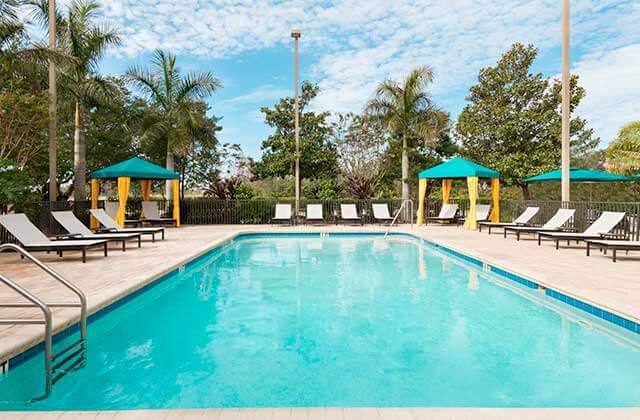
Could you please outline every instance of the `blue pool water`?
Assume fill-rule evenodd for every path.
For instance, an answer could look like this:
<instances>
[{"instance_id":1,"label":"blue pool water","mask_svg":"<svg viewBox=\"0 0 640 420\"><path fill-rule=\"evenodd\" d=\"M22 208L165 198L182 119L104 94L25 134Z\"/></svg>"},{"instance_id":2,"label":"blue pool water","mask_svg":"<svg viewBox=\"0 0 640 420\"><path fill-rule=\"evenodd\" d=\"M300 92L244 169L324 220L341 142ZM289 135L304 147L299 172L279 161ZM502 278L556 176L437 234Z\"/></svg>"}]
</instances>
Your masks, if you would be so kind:
<instances>
[{"instance_id":1,"label":"blue pool water","mask_svg":"<svg viewBox=\"0 0 640 420\"><path fill-rule=\"evenodd\" d=\"M414 239L394 237L390 240L369 236L274 236L246 236L214 251L90 324L87 365L57 382L49 399L28 405L21 402L42 392L42 360L38 354L0 378L0 409L107 409L301 406L640 406L640 340L633 334L568 307L537 292L472 267Z\"/></svg>"}]
</instances>

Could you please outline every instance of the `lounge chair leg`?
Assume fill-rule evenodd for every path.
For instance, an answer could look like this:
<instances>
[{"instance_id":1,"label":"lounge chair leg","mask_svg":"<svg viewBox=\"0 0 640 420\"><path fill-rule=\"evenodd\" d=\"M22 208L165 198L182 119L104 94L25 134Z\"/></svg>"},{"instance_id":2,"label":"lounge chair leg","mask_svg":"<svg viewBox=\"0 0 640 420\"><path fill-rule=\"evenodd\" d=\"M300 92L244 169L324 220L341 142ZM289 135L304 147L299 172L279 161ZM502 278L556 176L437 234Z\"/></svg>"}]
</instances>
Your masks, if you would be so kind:
<instances>
[{"instance_id":1,"label":"lounge chair leg","mask_svg":"<svg viewBox=\"0 0 640 420\"><path fill-rule=\"evenodd\" d=\"M152 243L156 242L155 241L155 233L153 232L151 233L152 239Z\"/></svg>"},{"instance_id":2,"label":"lounge chair leg","mask_svg":"<svg viewBox=\"0 0 640 420\"><path fill-rule=\"evenodd\" d=\"M541 244L541 236L542 235L538 234L538 246L542 245Z\"/></svg>"},{"instance_id":3,"label":"lounge chair leg","mask_svg":"<svg viewBox=\"0 0 640 420\"><path fill-rule=\"evenodd\" d=\"M138 237L138 248L141 248L141 239L142 235L140 234Z\"/></svg>"},{"instance_id":4,"label":"lounge chair leg","mask_svg":"<svg viewBox=\"0 0 640 420\"><path fill-rule=\"evenodd\" d=\"M614 264L615 263L617 259L617 251L615 247L612 250L612 254Z\"/></svg>"},{"instance_id":5,"label":"lounge chair leg","mask_svg":"<svg viewBox=\"0 0 640 420\"><path fill-rule=\"evenodd\" d=\"M108 253L107 241L106 243L105 241L104 248L104 256L107 257Z\"/></svg>"},{"instance_id":6,"label":"lounge chair leg","mask_svg":"<svg viewBox=\"0 0 640 420\"><path fill-rule=\"evenodd\" d=\"M85 263L86 261L86 248L83 248L82 251L82 262Z\"/></svg>"},{"instance_id":7,"label":"lounge chair leg","mask_svg":"<svg viewBox=\"0 0 640 420\"><path fill-rule=\"evenodd\" d=\"M517 239L518 242L520 239L520 232L518 232L516 233Z\"/></svg>"},{"instance_id":8,"label":"lounge chair leg","mask_svg":"<svg viewBox=\"0 0 640 420\"><path fill-rule=\"evenodd\" d=\"M556 250L560 249L559 248L559 240L556 240Z\"/></svg>"},{"instance_id":9,"label":"lounge chair leg","mask_svg":"<svg viewBox=\"0 0 640 420\"><path fill-rule=\"evenodd\" d=\"M163 228L162 233L162 240L166 239L165 238L165 232Z\"/></svg>"},{"instance_id":10,"label":"lounge chair leg","mask_svg":"<svg viewBox=\"0 0 640 420\"><path fill-rule=\"evenodd\" d=\"M586 255L589 256L590 256L590 244L591 243L587 242L586 247Z\"/></svg>"}]
</instances>

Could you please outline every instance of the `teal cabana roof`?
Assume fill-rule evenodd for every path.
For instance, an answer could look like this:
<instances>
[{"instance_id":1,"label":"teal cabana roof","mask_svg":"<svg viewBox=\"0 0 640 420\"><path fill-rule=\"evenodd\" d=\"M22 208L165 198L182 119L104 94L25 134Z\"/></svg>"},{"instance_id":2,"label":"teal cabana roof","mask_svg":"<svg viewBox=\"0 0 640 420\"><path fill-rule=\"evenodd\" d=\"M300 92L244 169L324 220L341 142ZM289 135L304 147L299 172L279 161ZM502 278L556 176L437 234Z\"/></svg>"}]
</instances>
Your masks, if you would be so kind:
<instances>
[{"instance_id":1,"label":"teal cabana roof","mask_svg":"<svg viewBox=\"0 0 640 420\"><path fill-rule=\"evenodd\" d=\"M146 180L153 179L163 180L170 179L179 179L179 174L175 172L166 169L149 161L136 156L129 159L93 172L89 175L89 179L114 179L120 177L129 177L135 179L142 179Z\"/></svg>"},{"instance_id":2,"label":"teal cabana roof","mask_svg":"<svg viewBox=\"0 0 640 420\"><path fill-rule=\"evenodd\" d=\"M614 174L599 170L593 169L585 169L571 168L569 176L571 182L611 182L632 181L632 178ZM525 182L530 183L534 182L555 181L561 181L561 169L557 169L549 172L525 179Z\"/></svg>"},{"instance_id":3,"label":"teal cabana roof","mask_svg":"<svg viewBox=\"0 0 640 420\"><path fill-rule=\"evenodd\" d=\"M500 173L494 170L469 160L459 157L457 157L448 161L424 170L419 173L418 177L425 179L451 179L472 177L485 178L500 178Z\"/></svg>"}]
</instances>

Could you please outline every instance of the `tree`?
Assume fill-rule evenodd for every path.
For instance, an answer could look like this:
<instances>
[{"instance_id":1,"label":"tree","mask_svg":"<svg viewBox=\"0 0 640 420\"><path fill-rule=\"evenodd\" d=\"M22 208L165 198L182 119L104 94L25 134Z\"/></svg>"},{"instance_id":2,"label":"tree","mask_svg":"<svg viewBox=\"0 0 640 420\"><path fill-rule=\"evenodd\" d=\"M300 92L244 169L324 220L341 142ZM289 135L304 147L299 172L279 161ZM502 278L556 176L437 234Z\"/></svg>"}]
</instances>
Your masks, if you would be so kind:
<instances>
[{"instance_id":1,"label":"tree","mask_svg":"<svg viewBox=\"0 0 640 420\"><path fill-rule=\"evenodd\" d=\"M337 166L335 145L331 141L331 128L327 120L329 112L316 113L311 111L305 111L311 101L319 92L318 86L306 81L301 85L300 108L300 178L325 178L335 176ZM294 113L294 99L290 97L281 99L272 109L265 107L261 108L261 112L265 114L265 123L274 129L274 133L269 136L262 144L262 157L260 161L255 163L253 170L257 178L284 177L294 174L295 162Z\"/></svg>"},{"instance_id":2,"label":"tree","mask_svg":"<svg viewBox=\"0 0 640 420\"><path fill-rule=\"evenodd\" d=\"M157 108L158 112L149 115L146 119L143 140L161 142L165 147L167 169L174 170L176 155L182 155L188 150L201 127L198 123L196 102L213 93L221 84L211 72L200 73L194 72L183 76L182 72L176 65L176 56L161 50L156 50L153 54L151 70L146 70L140 67L133 67L127 70L125 78L134 86L145 94ZM171 197L171 183L167 182L167 197Z\"/></svg>"},{"instance_id":3,"label":"tree","mask_svg":"<svg viewBox=\"0 0 640 420\"><path fill-rule=\"evenodd\" d=\"M380 180L383 176L383 161L386 145L388 141L384 128L379 120L349 113L345 115L339 115L338 120L333 127L333 135L338 153L338 160L341 176L341 183L345 192L350 196L361 199L366 199L373 196Z\"/></svg>"},{"instance_id":4,"label":"tree","mask_svg":"<svg viewBox=\"0 0 640 420\"><path fill-rule=\"evenodd\" d=\"M57 13L57 23L59 48L65 55L69 57L69 61L62 67L59 75L61 88L72 95L75 103L74 122L74 160L73 183L74 200L79 201L86 200L86 142L85 129L86 108L108 103L113 93L114 87L109 81L98 73L98 64L103 55L108 48L119 44L120 40L116 31L112 28L93 23L99 17L100 6L98 2L91 0L73 0L70 5L65 16ZM42 23L48 26L48 0L35 0L31 2L36 8L37 16Z\"/></svg>"},{"instance_id":5,"label":"tree","mask_svg":"<svg viewBox=\"0 0 640 420\"><path fill-rule=\"evenodd\" d=\"M605 153L606 157L606 165L611 170L626 175L634 175L640 171L640 121L635 121L626 125L621 128L617 137L607 148Z\"/></svg>"},{"instance_id":6,"label":"tree","mask_svg":"<svg viewBox=\"0 0 640 420\"><path fill-rule=\"evenodd\" d=\"M529 198L528 188L523 179L558 167L560 163L561 145L561 81L546 78L542 73L531 74L530 69L539 51L532 45L525 46L516 42L508 52L502 55L495 67L480 69L478 84L472 86L466 99L470 102L462 111L456 125L457 138L462 143L464 155L499 171L507 184L521 186L525 199ZM575 116L570 123L571 148L574 155L582 155L595 147L600 140L593 135L593 130L588 128L585 120ZM578 86L578 77L574 75L571 79L571 110L575 109L585 94L584 89Z\"/></svg>"},{"instance_id":7,"label":"tree","mask_svg":"<svg viewBox=\"0 0 640 420\"><path fill-rule=\"evenodd\" d=\"M436 107L426 90L427 85L433 81L433 73L430 67L424 66L413 70L401 84L391 80L386 80L379 85L376 91L376 97L367 104L366 110L368 114L381 120L387 128L394 139L402 144L402 199L409 199L409 152L411 140L417 140L429 145L435 144L441 132L448 128L448 115Z\"/></svg>"}]
</instances>

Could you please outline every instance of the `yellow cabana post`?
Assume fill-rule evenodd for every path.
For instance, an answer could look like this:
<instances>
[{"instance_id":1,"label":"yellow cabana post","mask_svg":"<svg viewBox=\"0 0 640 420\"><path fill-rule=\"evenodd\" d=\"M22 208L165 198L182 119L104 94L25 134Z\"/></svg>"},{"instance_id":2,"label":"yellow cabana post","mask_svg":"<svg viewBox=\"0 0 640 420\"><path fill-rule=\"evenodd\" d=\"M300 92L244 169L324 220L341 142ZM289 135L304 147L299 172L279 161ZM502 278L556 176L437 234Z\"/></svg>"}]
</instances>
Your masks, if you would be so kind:
<instances>
[{"instance_id":1,"label":"yellow cabana post","mask_svg":"<svg viewBox=\"0 0 640 420\"><path fill-rule=\"evenodd\" d=\"M149 201L150 197L151 187L151 181L149 180L141 180L140 183L141 187L142 197L144 201Z\"/></svg>"},{"instance_id":2,"label":"yellow cabana post","mask_svg":"<svg viewBox=\"0 0 640 420\"><path fill-rule=\"evenodd\" d=\"M179 180L175 178L172 182L173 200L173 217L176 223L176 227L180 227L180 213L179 194L180 190L179 189Z\"/></svg>"},{"instance_id":3,"label":"yellow cabana post","mask_svg":"<svg viewBox=\"0 0 640 420\"><path fill-rule=\"evenodd\" d=\"M98 209L99 192L100 194L99 187L99 179L91 179L90 183L91 195L91 209ZM99 229L100 225L99 221L92 216L90 218L90 229Z\"/></svg>"},{"instance_id":4,"label":"yellow cabana post","mask_svg":"<svg viewBox=\"0 0 640 420\"><path fill-rule=\"evenodd\" d=\"M469 197L469 205L470 207L464 224L464 228L471 230L475 230L477 226L476 206L478 193L478 177L467 177L467 181Z\"/></svg>"},{"instance_id":5,"label":"yellow cabana post","mask_svg":"<svg viewBox=\"0 0 640 420\"><path fill-rule=\"evenodd\" d=\"M427 183L428 183L427 179L422 179L422 177L419 181L419 199L418 208L417 221L417 225L424 225L424 212L425 210L424 206L424 202L426 197L427 187Z\"/></svg>"},{"instance_id":6,"label":"yellow cabana post","mask_svg":"<svg viewBox=\"0 0 640 420\"><path fill-rule=\"evenodd\" d=\"M442 199L443 204L447 204L449 201L450 193L452 189L453 181L453 179L443 179L442 184L442 192L443 196Z\"/></svg>"},{"instance_id":7,"label":"yellow cabana post","mask_svg":"<svg viewBox=\"0 0 640 420\"><path fill-rule=\"evenodd\" d=\"M149 201L150 197L151 186L151 182L152 181L143 179L144 180L140 180L140 182L142 197L143 201ZM144 212L142 208L140 215L140 219L144 219Z\"/></svg>"},{"instance_id":8,"label":"yellow cabana post","mask_svg":"<svg viewBox=\"0 0 640 420\"><path fill-rule=\"evenodd\" d=\"M126 216L126 206L130 188L130 177L118 177L117 179L118 189L119 207L116 219L116 223L123 228Z\"/></svg>"},{"instance_id":9,"label":"yellow cabana post","mask_svg":"<svg viewBox=\"0 0 640 420\"><path fill-rule=\"evenodd\" d=\"M492 210L489 218L491 222L498 223L500 222L500 182L499 178L492 178L491 181L492 206Z\"/></svg>"}]
</instances>

